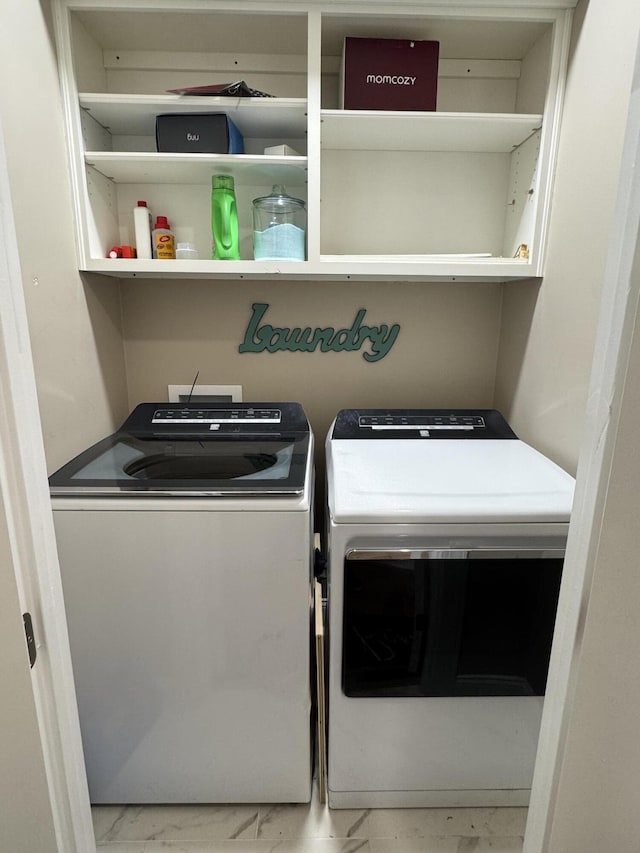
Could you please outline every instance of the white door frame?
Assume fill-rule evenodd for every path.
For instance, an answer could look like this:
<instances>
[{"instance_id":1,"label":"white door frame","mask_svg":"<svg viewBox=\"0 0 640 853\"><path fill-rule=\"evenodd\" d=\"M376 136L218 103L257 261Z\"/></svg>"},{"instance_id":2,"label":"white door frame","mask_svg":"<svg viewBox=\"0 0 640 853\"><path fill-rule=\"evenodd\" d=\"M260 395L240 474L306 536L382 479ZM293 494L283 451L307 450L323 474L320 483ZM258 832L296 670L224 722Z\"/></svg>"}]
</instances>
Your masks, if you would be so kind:
<instances>
[{"instance_id":1,"label":"white door frame","mask_svg":"<svg viewBox=\"0 0 640 853\"><path fill-rule=\"evenodd\" d=\"M96 853L84 763L49 493L44 450L22 282L3 135L0 124L0 389L0 485L7 522L13 567L22 611L32 613L37 649L37 657L31 678L57 844L61 853Z\"/></svg>"},{"instance_id":2,"label":"white door frame","mask_svg":"<svg viewBox=\"0 0 640 853\"><path fill-rule=\"evenodd\" d=\"M556 799L565 750L567 732L571 720L582 644L582 635L599 544L625 389L625 381L640 374L640 365L631 362L630 354L634 336L640 336L640 172L637 165L640 161L640 45L637 53L612 225L585 420L585 429L578 467L576 491L568 539L553 647L523 853L539 853L548 849L555 812Z\"/></svg>"}]
</instances>

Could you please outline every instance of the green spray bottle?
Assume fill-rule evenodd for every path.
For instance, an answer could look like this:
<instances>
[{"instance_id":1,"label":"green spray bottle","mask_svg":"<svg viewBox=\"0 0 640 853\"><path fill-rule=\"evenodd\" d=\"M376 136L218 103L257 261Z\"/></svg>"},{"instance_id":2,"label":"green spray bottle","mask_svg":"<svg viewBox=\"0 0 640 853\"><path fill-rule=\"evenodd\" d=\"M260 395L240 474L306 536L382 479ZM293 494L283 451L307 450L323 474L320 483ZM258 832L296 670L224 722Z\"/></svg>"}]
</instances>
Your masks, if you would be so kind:
<instances>
[{"instance_id":1,"label":"green spray bottle","mask_svg":"<svg viewBox=\"0 0 640 853\"><path fill-rule=\"evenodd\" d=\"M227 175L213 175L212 180L212 228L213 244L212 259L217 260L227 259L240 260L237 208L234 187L234 177Z\"/></svg>"}]
</instances>

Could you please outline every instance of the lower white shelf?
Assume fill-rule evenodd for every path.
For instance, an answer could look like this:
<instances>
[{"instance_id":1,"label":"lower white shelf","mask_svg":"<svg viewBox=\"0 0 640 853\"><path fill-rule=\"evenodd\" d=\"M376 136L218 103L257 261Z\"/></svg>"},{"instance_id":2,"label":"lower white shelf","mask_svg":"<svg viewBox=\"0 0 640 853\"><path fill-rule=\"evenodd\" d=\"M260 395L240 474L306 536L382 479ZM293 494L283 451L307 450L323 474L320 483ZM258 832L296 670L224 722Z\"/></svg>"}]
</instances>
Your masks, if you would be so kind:
<instances>
[{"instance_id":1,"label":"lower white shelf","mask_svg":"<svg viewBox=\"0 0 640 853\"><path fill-rule=\"evenodd\" d=\"M171 279L240 279L366 281L378 280L397 281L420 280L424 281L497 282L531 278L539 274L529 260L490 257L429 255L419 256L347 256L323 255L316 261L259 261L249 260L231 261L189 260L90 259L83 267L83 271L104 274L118 278Z\"/></svg>"}]
</instances>

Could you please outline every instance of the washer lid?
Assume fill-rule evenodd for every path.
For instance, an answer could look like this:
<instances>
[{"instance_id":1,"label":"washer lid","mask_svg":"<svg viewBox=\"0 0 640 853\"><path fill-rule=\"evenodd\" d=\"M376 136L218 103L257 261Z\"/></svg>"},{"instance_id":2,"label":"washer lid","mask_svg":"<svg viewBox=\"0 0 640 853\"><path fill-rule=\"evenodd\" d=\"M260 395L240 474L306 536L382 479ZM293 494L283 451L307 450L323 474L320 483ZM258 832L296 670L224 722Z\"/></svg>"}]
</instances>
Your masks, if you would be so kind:
<instances>
[{"instance_id":1,"label":"washer lid","mask_svg":"<svg viewBox=\"0 0 640 853\"><path fill-rule=\"evenodd\" d=\"M328 501L333 520L338 523L501 522L568 522L573 499L574 479L553 462L520 440L487 440L479 441L439 440L409 441L397 439L359 441L335 439L327 442Z\"/></svg>"},{"instance_id":2,"label":"washer lid","mask_svg":"<svg viewBox=\"0 0 640 853\"><path fill-rule=\"evenodd\" d=\"M310 430L302 409L298 404L237 404L232 407L220 404L162 404L139 405L116 434L104 439L79 455L53 474L49 481L52 495L105 495L134 492L141 495L249 496L296 495L303 493L310 453Z\"/></svg>"}]
</instances>

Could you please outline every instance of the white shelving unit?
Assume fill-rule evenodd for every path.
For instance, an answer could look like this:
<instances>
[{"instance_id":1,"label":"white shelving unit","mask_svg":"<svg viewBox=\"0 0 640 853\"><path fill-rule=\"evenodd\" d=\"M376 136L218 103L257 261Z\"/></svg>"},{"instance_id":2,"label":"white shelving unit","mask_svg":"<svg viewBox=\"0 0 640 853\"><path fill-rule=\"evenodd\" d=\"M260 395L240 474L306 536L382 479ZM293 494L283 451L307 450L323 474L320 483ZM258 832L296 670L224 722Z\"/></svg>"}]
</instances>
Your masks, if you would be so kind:
<instances>
[{"instance_id":1,"label":"white shelving unit","mask_svg":"<svg viewBox=\"0 0 640 853\"><path fill-rule=\"evenodd\" d=\"M503 281L542 275L573 0L553 0L491 4L476 0L449 9L426 0L390 6L374 0L353 3L255 0L56 0L56 25L76 212L80 269L125 278L257 278ZM345 35L435 39L441 43L436 113L338 110L340 53ZM267 263L252 260L251 199L269 193L274 182L286 185L291 194L304 199L308 208L307 261ZM160 113L227 112L244 135L245 155L170 154L155 152L155 120ZM108 260L110 246L133 242L131 212L138 198L146 199L154 215L167 215L177 238L196 243L201 261ZM218 172L235 176L241 232L241 262L210 261L210 177ZM276 96L271 98L223 98L169 95L166 89L239 80ZM264 146L289 143L301 156L265 157Z\"/></svg>"}]
</instances>

